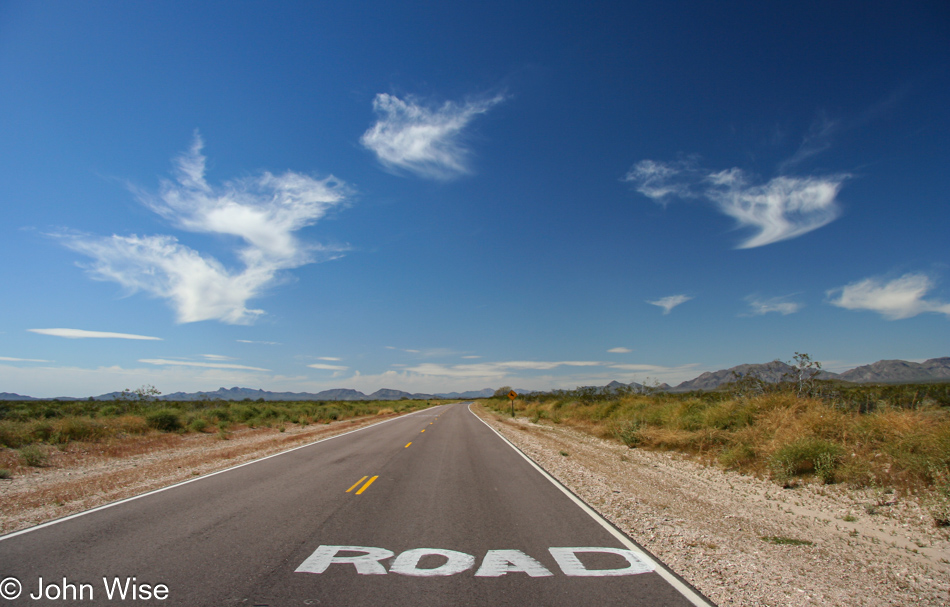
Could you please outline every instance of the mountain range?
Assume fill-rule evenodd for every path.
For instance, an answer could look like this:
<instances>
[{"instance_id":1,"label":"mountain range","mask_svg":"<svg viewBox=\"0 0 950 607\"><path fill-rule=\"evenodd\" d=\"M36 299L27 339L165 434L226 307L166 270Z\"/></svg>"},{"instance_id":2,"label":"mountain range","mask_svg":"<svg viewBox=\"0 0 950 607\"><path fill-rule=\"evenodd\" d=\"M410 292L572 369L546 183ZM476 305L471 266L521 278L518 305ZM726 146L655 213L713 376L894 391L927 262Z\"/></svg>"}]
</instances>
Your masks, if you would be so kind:
<instances>
[{"instance_id":1,"label":"mountain range","mask_svg":"<svg viewBox=\"0 0 950 607\"><path fill-rule=\"evenodd\" d=\"M314 393L275 392L236 387L222 388L215 391L190 393L177 392L160 396L161 400L181 401L198 400L218 400L239 401L244 400L287 401L302 400L325 401L391 400L410 399L469 399L491 397L495 391L490 388L474 391L431 394L413 393L389 389L381 389L369 395L350 389L335 389ZM882 360L872 364L861 366L839 374L821 370L818 378L856 383L914 383L950 381L950 357L928 359L922 363L899 360ZM737 374L743 376L752 375L768 383L776 383L793 374L794 367L777 360L760 364L745 364L713 372L706 372L691 380L685 381L674 387L666 384L651 386L651 390L677 392L714 390L734 380ZM624 384L614 381L602 388L614 391L624 385L640 392L644 386L635 382ZM0 391L0 400L46 400ZM126 392L113 392L94 397L98 400L113 400L128 397ZM61 397L56 400L86 400L73 397ZM521 394L535 392L526 390L516 390Z\"/></svg>"}]
</instances>

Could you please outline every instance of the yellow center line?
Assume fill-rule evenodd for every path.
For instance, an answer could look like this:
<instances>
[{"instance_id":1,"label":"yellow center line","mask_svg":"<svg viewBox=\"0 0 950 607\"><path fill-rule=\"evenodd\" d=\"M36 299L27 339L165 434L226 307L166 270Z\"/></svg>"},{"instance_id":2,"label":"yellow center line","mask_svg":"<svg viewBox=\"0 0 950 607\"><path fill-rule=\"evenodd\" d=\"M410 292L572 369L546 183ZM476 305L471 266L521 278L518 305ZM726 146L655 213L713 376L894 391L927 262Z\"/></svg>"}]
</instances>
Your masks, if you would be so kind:
<instances>
[{"instance_id":1,"label":"yellow center line","mask_svg":"<svg viewBox=\"0 0 950 607\"><path fill-rule=\"evenodd\" d=\"M368 480L356 493L356 495L359 495L367 489L378 477L379 476L374 476Z\"/></svg>"},{"instance_id":2,"label":"yellow center line","mask_svg":"<svg viewBox=\"0 0 950 607\"><path fill-rule=\"evenodd\" d=\"M347 493L350 492L368 478L368 476L364 476L346 491Z\"/></svg>"},{"instance_id":3,"label":"yellow center line","mask_svg":"<svg viewBox=\"0 0 950 607\"><path fill-rule=\"evenodd\" d=\"M425 429L424 429L422 430L421 431L421 432L425 432Z\"/></svg>"},{"instance_id":4,"label":"yellow center line","mask_svg":"<svg viewBox=\"0 0 950 607\"><path fill-rule=\"evenodd\" d=\"M407 448L413 443L411 442L410 442L406 444L405 447L406 448Z\"/></svg>"}]
</instances>

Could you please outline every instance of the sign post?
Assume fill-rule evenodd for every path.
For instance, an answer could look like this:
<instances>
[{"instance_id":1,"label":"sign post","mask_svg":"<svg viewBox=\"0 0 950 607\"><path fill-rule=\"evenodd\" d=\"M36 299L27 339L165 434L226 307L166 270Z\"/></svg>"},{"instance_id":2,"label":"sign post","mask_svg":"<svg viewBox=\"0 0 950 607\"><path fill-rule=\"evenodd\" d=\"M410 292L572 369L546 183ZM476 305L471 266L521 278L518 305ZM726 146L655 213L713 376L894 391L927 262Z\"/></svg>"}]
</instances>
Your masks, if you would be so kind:
<instances>
[{"instance_id":1,"label":"sign post","mask_svg":"<svg viewBox=\"0 0 950 607\"><path fill-rule=\"evenodd\" d=\"M511 406L511 415L512 419L515 416L514 411L513 403L515 398L517 398L518 394L513 390L511 390L507 395L510 400Z\"/></svg>"}]
</instances>

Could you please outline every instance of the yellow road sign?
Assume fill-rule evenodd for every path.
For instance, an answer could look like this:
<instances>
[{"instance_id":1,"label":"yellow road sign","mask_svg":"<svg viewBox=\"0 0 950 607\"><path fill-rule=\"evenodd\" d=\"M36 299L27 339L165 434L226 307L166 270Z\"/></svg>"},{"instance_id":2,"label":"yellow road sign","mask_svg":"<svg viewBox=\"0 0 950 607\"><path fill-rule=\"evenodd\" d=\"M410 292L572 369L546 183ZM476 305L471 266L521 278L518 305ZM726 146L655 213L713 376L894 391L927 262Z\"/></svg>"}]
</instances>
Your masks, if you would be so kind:
<instances>
[{"instance_id":1,"label":"yellow road sign","mask_svg":"<svg viewBox=\"0 0 950 607\"><path fill-rule=\"evenodd\" d=\"M518 395L515 391L511 390L507 395L509 399L513 400L518 397Z\"/></svg>"}]
</instances>

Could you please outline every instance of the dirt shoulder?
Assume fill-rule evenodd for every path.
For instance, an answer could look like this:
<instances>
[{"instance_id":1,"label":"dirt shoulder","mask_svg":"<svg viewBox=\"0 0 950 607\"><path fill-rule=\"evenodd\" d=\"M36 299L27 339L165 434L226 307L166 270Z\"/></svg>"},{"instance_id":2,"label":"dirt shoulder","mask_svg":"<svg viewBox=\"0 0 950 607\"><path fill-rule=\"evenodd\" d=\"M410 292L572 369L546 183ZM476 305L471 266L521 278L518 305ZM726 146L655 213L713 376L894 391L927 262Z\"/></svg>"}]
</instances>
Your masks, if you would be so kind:
<instances>
[{"instance_id":1,"label":"dirt shoulder","mask_svg":"<svg viewBox=\"0 0 950 607\"><path fill-rule=\"evenodd\" d=\"M950 604L950 531L935 527L927 511L915 499L876 491L857 491L834 485L806 485L786 490L770 481L702 465L679 454L632 449L561 425L531 423L525 418L505 419L475 404L473 411L601 514L719 605L758 606L798 606L813 605L858 606L913 605L944 606Z\"/></svg>"},{"instance_id":2,"label":"dirt shoulder","mask_svg":"<svg viewBox=\"0 0 950 607\"><path fill-rule=\"evenodd\" d=\"M381 415L342 421L324 425L286 425L283 431L277 428L244 429L228 433L226 441L216 434L164 434L118 439L100 443L71 443L61 448L48 447L49 461L44 467L19 466L14 450L5 449L0 452L0 467L13 468L13 478L0 481L0 533L8 533L184 481L389 419L395 415Z\"/></svg>"}]
</instances>

